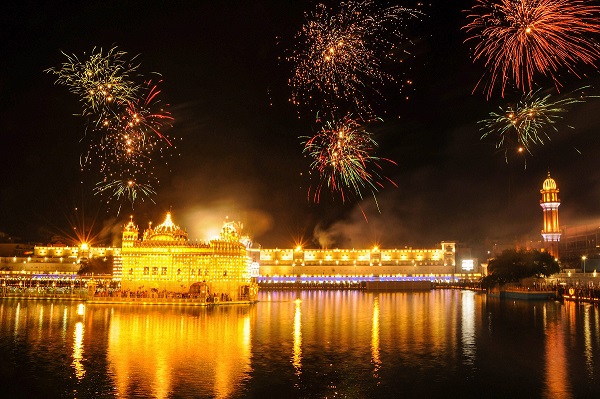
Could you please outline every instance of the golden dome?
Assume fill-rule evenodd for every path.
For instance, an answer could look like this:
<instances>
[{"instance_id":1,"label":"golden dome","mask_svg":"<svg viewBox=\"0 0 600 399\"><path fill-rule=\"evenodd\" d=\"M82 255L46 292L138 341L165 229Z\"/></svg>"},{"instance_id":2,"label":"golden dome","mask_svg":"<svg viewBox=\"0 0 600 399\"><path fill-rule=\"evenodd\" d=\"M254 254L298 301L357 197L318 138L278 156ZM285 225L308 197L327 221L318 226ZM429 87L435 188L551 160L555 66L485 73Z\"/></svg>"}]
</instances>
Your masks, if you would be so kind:
<instances>
[{"instance_id":1,"label":"golden dome","mask_svg":"<svg viewBox=\"0 0 600 399\"><path fill-rule=\"evenodd\" d=\"M554 179L550 177L550 172L548 172L548 176L546 180L544 181L543 186L543 190L555 190L558 188Z\"/></svg>"},{"instance_id":2,"label":"golden dome","mask_svg":"<svg viewBox=\"0 0 600 399\"><path fill-rule=\"evenodd\" d=\"M153 228L149 228L146 232L147 239L158 240L163 240L168 238L177 239L187 239L187 233L178 226L174 224L171 218L171 213L168 211L165 221L161 224Z\"/></svg>"}]
</instances>

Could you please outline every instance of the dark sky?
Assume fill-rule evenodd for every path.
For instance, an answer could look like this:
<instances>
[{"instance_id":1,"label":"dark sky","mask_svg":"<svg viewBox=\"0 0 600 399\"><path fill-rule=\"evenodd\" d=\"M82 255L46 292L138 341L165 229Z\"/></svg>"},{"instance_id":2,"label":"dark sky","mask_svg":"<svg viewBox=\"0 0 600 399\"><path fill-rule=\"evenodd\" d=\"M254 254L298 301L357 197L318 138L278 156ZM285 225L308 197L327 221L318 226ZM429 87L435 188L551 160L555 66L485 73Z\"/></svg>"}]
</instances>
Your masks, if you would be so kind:
<instances>
[{"instance_id":1,"label":"dark sky","mask_svg":"<svg viewBox=\"0 0 600 399\"><path fill-rule=\"evenodd\" d=\"M546 145L534 147L534 156L512 157L507 165L503 151L496 150L494 141L480 140L477 122L499 107L520 97L510 93L504 99L471 92L484 71L482 64L472 64L464 30L465 12L472 2L436 0L420 8L426 15L405 33L412 41L413 56L399 71L414 82L410 90L400 93L392 86L386 87L386 101L380 107L383 122L373 127L380 157L393 159L398 165L385 164L384 174L397 183L397 188L389 184L376 193L377 203L368 194L363 201L343 201L324 192L318 205L308 200L309 171L299 137L315 133L314 117L289 105L291 66L283 60L304 20L304 12L314 9L315 2L274 0L242 1L122 1L48 2L20 1L4 7L0 17L1 52L0 73L0 232L28 241L47 242L53 232L68 231L75 218L94 220L96 229L107 228L116 233L132 214L142 228L150 221L161 223L165 211L172 209L175 222L188 229L191 238L204 239L207 231L215 232L226 217L242 221L247 231L264 247L289 247L301 239L309 246L362 247L377 243L383 247L436 246L442 240L458 240L476 248L487 239L509 241L525 236L538 241L542 218L539 191L549 169L561 191L561 224L574 225L600 219L598 173L600 102L589 101L569 111L563 124ZM139 59L142 72L161 72L163 93L176 120L170 134L181 139L176 156L163 171L164 177L154 199L117 212L102 205L86 186L94 177L79 173L84 127L76 98L42 71L65 60L60 52L81 55L96 46L107 49L114 45ZM581 80L565 77L565 90L598 83L598 71Z\"/></svg>"}]
</instances>

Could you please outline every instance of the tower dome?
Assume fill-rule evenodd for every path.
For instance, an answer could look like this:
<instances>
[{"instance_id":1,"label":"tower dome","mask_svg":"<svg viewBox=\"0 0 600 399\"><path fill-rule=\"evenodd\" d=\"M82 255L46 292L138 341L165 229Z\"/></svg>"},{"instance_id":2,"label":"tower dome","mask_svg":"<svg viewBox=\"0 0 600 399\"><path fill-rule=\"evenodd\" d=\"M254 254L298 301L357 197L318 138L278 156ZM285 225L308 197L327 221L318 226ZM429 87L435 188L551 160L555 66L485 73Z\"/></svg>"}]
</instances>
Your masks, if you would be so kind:
<instances>
[{"instance_id":1,"label":"tower dome","mask_svg":"<svg viewBox=\"0 0 600 399\"><path fill-rule=\"evenodd\" d=\"M558 196L559 192L555 180L550 177L550 172L548 172L548 176L544 182L542 190L540 190L542 197L540 201L544 217L542 235L548 251L553 257L558 258L558 243L561 237L561 232L559 223L558 210L560 204L560 200Z\"/></svg>"},{"instance_id":2,"label":"tower dome","mask_svg":"<svg viewBox=\"0 0 600 399\"><path fill-rule=\"evenodd\" d=\"M556 183L554 179L550 177L550 172L548 172L548 175L546 180L544 181L543 186L543 190L555 190L557 187Z\"/></svg>"}]
</instances>

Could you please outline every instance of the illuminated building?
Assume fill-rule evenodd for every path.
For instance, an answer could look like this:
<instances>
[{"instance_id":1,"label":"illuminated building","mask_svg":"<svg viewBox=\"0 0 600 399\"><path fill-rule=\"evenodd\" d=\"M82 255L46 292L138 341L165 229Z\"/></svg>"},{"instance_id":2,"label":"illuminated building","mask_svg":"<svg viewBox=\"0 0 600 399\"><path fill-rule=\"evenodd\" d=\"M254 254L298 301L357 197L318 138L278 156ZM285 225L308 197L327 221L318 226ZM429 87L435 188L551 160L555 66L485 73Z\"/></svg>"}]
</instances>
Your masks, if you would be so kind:
<instances>
[{"instance_id":1,"label":"illuminated building","mask_svg":"<svg viewBox=\"0 0 600 399\"><path fill-rule=\"evenodd\" d=\"M4 271L0 274L43 275L50 279L61 273L68 274L69 278L75 278L83 262L107 262L112 264L112 276L94 277L112 278L115 287L120 286L121 291L164 292L218 295L225 294L233 301L256 295L257 283L331 283L377 281L451 281L481 277L481 266L456 242L441 242L438 248L418 249L411 248L395 249L305 249L300 247L285 249L250 248L252 244L240 235L240 228L233 223L225 223L218 238L205 242L190 242L186 231L175 225L169 213L163 223L141 232L132 219L123 227L121 247L65 246L36 246L29 257L0 257Z\"/></svg>"},{"instance_id":2,"label":"illuminated building","mask_svg":"<svg viewBox=\"0 0 600 399\"><path fill-rule=\"evenodd\" d=\"M259 281L263 283L290 283L298 281L305 283L361 281L370 281L374 279L384 281L425 279L438 281L481 276L479 268L468 270L457 270L456 242L442 242L439 248L431 249L381 249L377 247L370 249L303 249L299 247L292 249L267 249L253 250L253 260L260 265L260 274Z\"/></svg>"},{"instance_id":3,"label":"illuminated building","mask_svg":"<svg viewBox=\"0 0 600 399\"><path fill-rule=\"evenodd\" d=\"M91 262L106 262L109 267L120 264L120 258L121 248L115 247L92 247L85 244L70 246L59 244L37 245L25 254L20 254L13 256L0 257L0 277L5 278L14 278L38 280L44 280L55 279L61 281L73 280L77 278L77 274L84 263Z\"/></svg>"},{"instance_id":4,"label":"illuminated building","mask_svg":"<svg viewBox=\"0 0 600 399\"><path fill-rule=\"evenodd\" d=\"M561 236L561 232L559 227L558 210L560 203L558 196L559 190L557 187L555 180L550 177L550 172L548 172L547 180L545 180L541 191L542 197L540 204L543 210L543 217L544 217L542 234L545 244L547 250L554 258L558 258L558 245Z\"/></svg>"},{"instance_id":5,"label":"illuminated building","mask_svg":"<svg viewBox=\"0 0 600 399\"><path fill-rule=\"evenodd\" d=\"M219 237L208 242L193 243L188 240L188 233L172 222L171 213L167 213L165 221L156 227L149 226L139 240L139 231L132 219L123 229L121 255L121 273L115 272L113 277L121 279L121 291L162 291L182 293L196 293L200 295L210 295L220 299L225 298L233 300L255 300L258 286L252 280L246 246L241 241L241 237L235 224L230 222L225 223Z\"/></svg>"}]
</instances>

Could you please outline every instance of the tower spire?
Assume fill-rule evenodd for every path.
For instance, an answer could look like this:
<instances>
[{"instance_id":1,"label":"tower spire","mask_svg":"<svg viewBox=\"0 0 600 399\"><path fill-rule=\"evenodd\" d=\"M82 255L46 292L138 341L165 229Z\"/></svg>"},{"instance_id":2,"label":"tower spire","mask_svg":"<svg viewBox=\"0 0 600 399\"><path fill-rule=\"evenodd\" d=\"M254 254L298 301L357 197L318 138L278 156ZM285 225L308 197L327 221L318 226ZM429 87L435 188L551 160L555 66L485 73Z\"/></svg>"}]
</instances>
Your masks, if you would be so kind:
<instances>
[{"instance_id":1,"label":"tower spire","mask_svg":"<svg viewBox=\"0 0 600 399\"><path fill-rule=\"evenodd\" d=\"M561 234L558 215L558 208L560 205L560 201L558 196L559 190L554 179L550 175L550 171L548 170L547 178L544 182L541 192L542 196L540 203L543 210L543 228L541 233L544 239L545 245L547 250L553 257L558 258L558 243L560 240Z\"/></svg>"}]
</instances>

